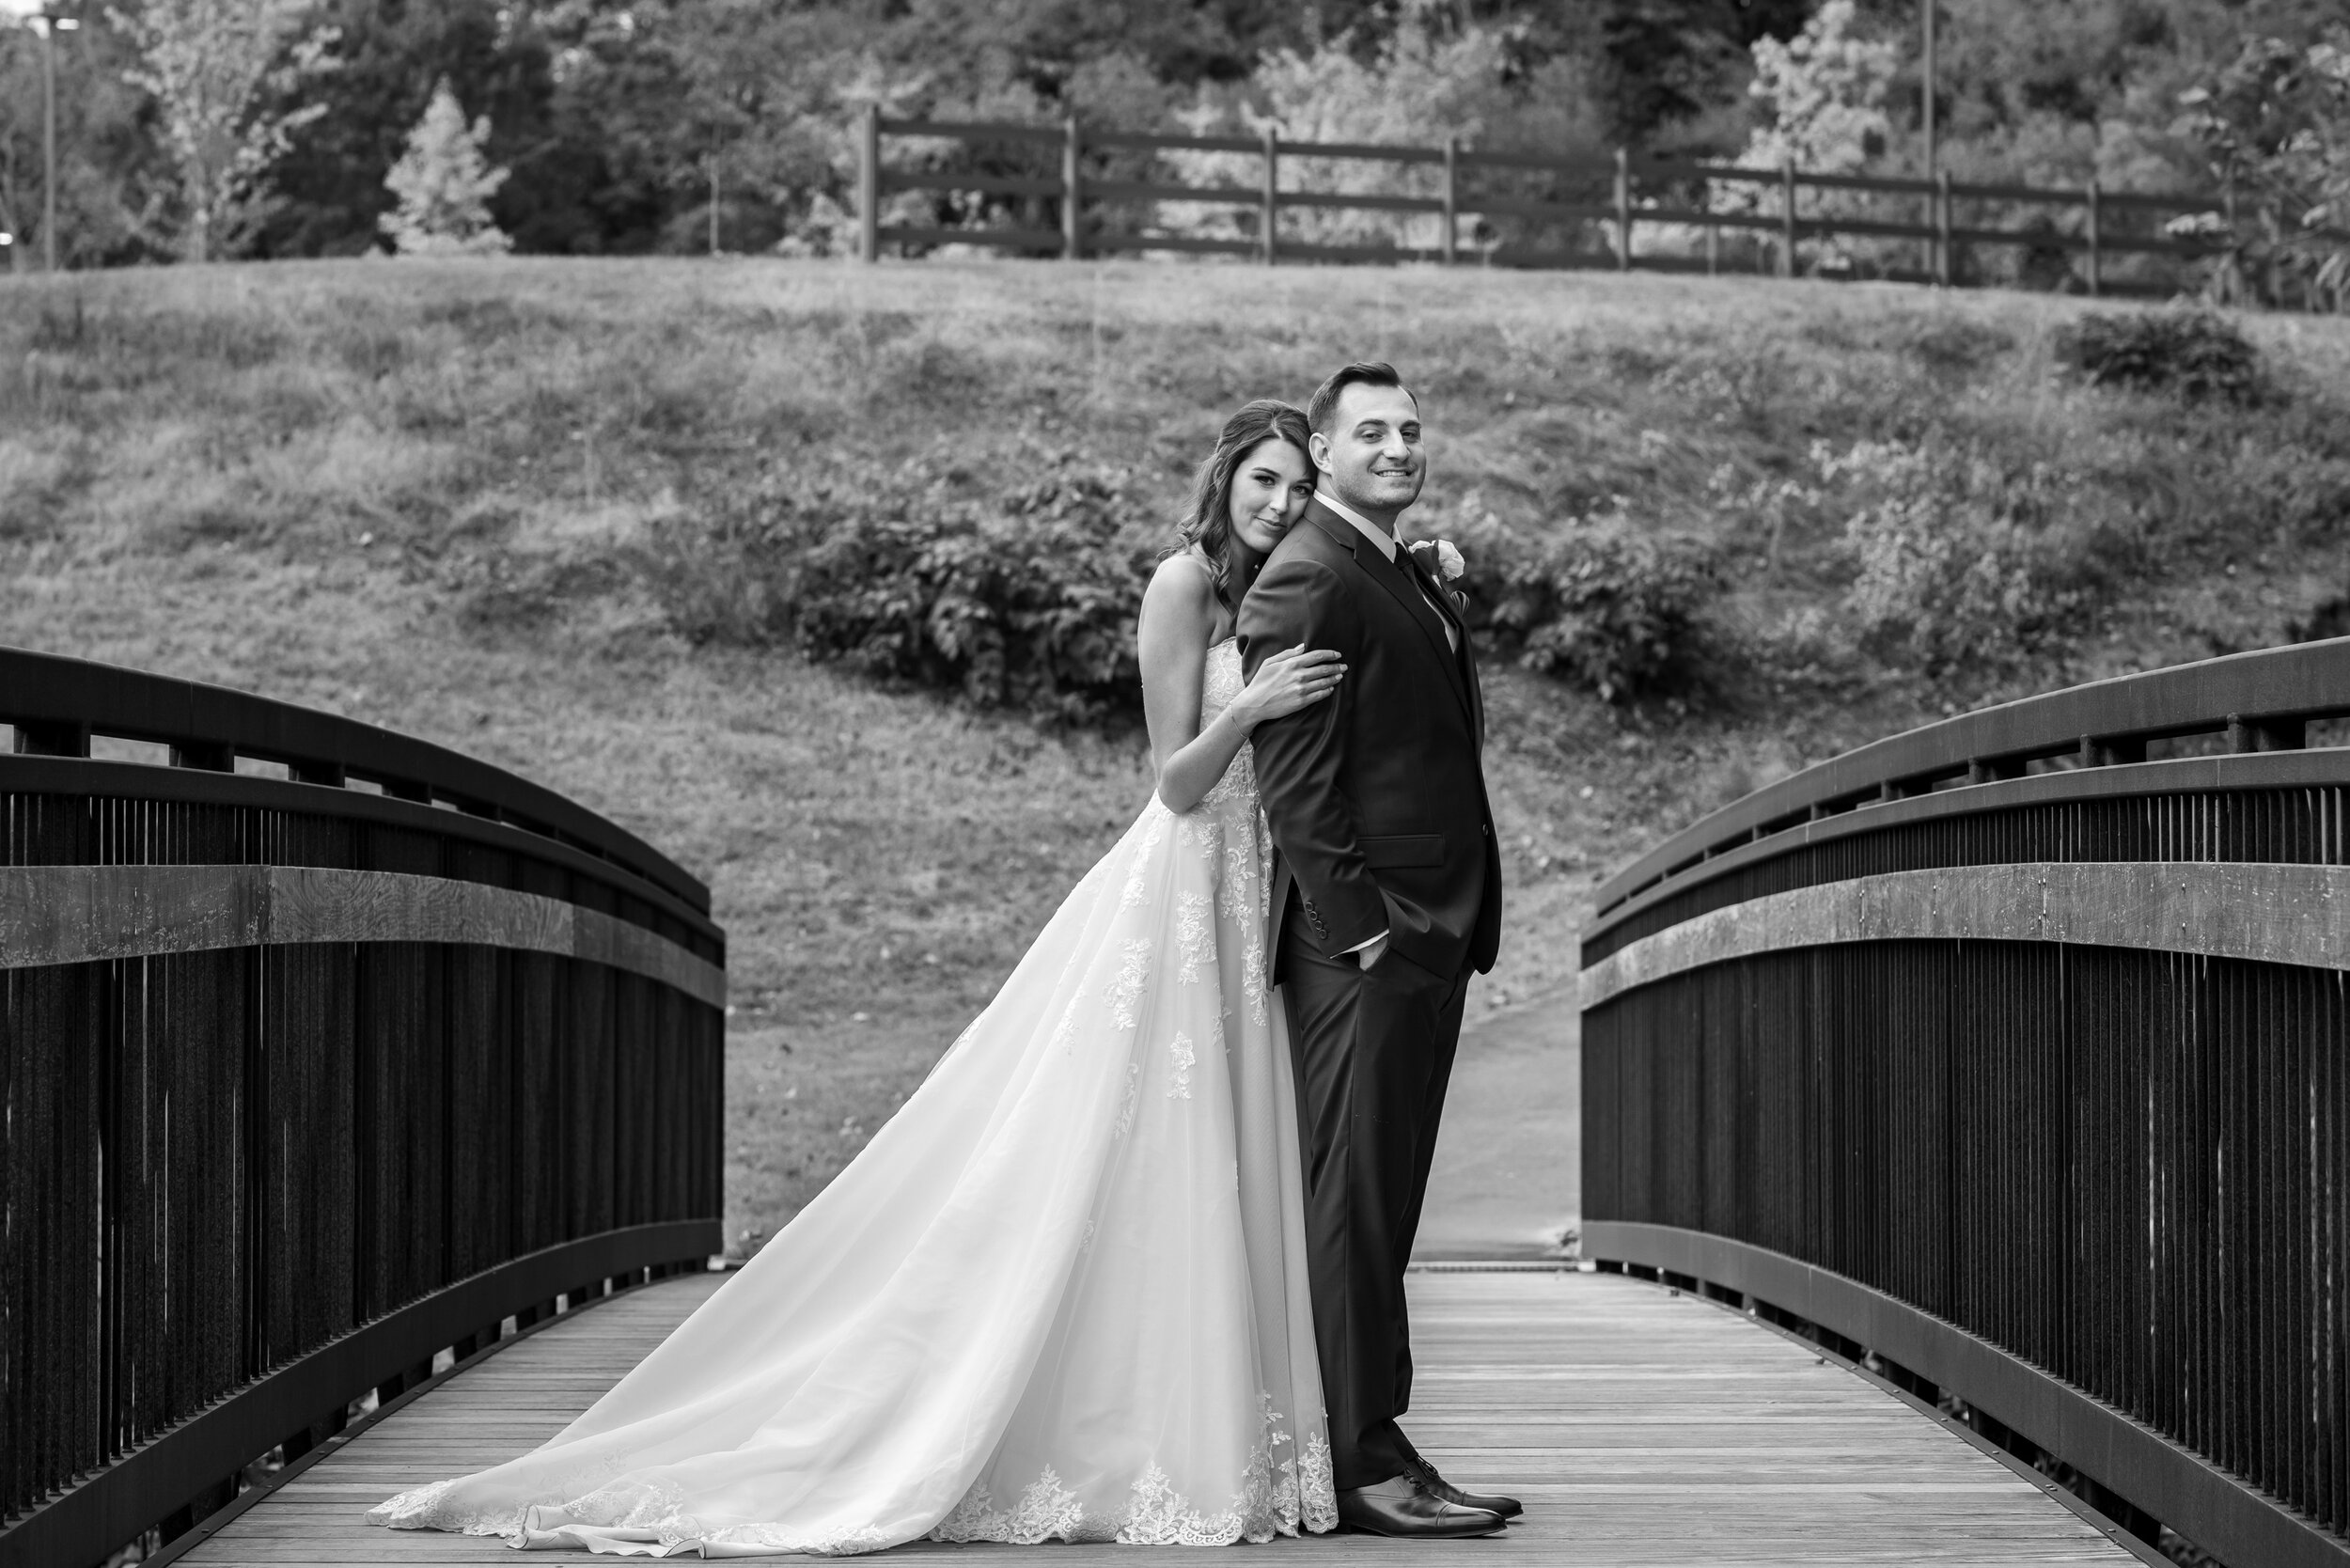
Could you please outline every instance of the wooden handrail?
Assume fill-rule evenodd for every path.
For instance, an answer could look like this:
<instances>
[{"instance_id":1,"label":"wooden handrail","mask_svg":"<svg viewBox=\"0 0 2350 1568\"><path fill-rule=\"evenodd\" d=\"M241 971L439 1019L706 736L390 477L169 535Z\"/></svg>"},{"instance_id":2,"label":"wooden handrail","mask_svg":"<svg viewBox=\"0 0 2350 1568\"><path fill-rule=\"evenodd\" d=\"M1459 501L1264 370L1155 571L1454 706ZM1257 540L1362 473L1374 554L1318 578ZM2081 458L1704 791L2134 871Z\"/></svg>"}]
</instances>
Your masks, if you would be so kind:
<instances>
[{"instance_id":1,"label":"wooden handrail","mask_svg":"<svg viewBox=\"0 0 2350 1568\"><path fill-rule=\"evenodd\" d=\"M207 771L229 772L240 756L284 765L297 782L337 785L353 778L375 784L394 797L429 804L438 801L585 849L654 884L706 915L711 903L707 886L636 836L541 785L437 745L366 723L222 686L23 649L0 647L0 722L15 727L18 754L87 756L92 734L169 745Z\"/></svg>"},{"instance_id":2,"label":"wooden handrail","mask_svg":"<svg viewBox=\"0 0 2350 1568\"><path fill-rule=\"evenodd\" d=\"M1593 895L1600 927L1625 900L1677 871L1770 831L1796 826L1817 815L1929 791L1938 785L2015 776L2033 761L2082 755L2084 737L2092 737L2106 759L2123 760L2154 740L2198 734L2231 734L2234 750L2297 749L2308 720L2350 715L2350 636L2243 653L2081 685L1943 720L1879 741L1803 770L1703 817L1605 881Z\"/></svg>"}]
</instances>

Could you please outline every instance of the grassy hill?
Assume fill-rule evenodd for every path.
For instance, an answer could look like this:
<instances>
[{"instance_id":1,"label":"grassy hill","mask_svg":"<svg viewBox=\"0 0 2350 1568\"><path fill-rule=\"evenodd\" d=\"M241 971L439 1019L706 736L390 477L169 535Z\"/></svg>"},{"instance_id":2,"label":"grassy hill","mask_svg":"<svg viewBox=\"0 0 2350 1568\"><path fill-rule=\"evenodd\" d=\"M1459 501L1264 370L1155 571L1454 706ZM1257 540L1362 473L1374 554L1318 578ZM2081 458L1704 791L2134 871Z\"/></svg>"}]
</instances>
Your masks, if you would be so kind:
<instances>
[{"instance_id":1,"label":"grassy hill","mask_svg":"<svg viewBox=\"0 0 2350 1568\"><path fill-rule=\"evenodd\" d=\"M756 1241L841 1165L995 987L1062 893L1140 808L1150 782L1137 729L1069 730L880 684L752 636L711 636L690 602L717 589L700 546L750 496L879 483L909 462L980 506L1072 460L1119 470L1137 539L1164 526L1221 415L1251 395L1304 396L1329 367L1357 354L1395 360L1427 400L1434 471L1418 531L1539 543L1594 529L1687 541L1713 574L1668 676L1634 702L1490 658L1496 806L1509 851L1510 943L1473 1010L1543 995L1571 981L1575 928L1597 876L1700 809L1876 734L2000 696L2335 629L2350 601L2350 322L2250 318L2264 387L2246 403L2092 385L2058 363L2076 301L1763 281L1198 266L499 260L176 269L0 283L0 639L240 685L422 734L512 767L624 822L708 878L733 942L728 1235Z\"/></svg>"}]
</instances>

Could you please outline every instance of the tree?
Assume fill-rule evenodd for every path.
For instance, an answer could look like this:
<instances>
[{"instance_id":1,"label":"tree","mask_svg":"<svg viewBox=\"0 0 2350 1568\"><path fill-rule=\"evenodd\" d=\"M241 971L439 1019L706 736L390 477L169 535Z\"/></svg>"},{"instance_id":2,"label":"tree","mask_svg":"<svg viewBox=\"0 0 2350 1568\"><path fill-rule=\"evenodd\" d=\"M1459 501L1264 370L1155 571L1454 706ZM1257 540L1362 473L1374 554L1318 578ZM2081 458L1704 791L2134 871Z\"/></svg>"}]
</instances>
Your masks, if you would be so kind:
<instances>
[{"instance_id":1,"label":"tree","mask_svg":"<svg viewBox=\"0 0 2350 1568\"><path fill-rule=\"evenodd\" d=\"M492 133L488 117L479 118L469 127L447 80L440 81L423 117L410 133L404 154L387 175L385 184L399 199L398 208L378 220L400 255L501 254L511 248L511 241L492 219L488 201L509 178L507 168L491 166L483 153Z\"/></svg>"},{"instance_id":2,"label":"tree","mask_svg":"<svg viewBox=\"0 0 2350 1568\"><path fill-rule=\"evenodd\" d=\"M334 32L309 24L302 0L147 0L133 12L109 8L108 17L135 45L139 62L124 73L125 80L153 95L160 111L164 139L180 176L181 247L187 259L200 262L241 243L267 213L271 167L290 149L293 133L325 112L322 104L299 102L303 86L334 69Z\"/></svg>"},{"instance_id":3,"label":"tree","mask_svg":"<svg viewBox=\"0 0 2350 1568\"><path fill-rule=\"evenodd\" d=\"M1827 0L1794 40L1783 43L1766 37L1752 47L1756 76L1749 92L1768 107L1770 122L1752 133L1741 165L1774 169L1791 160L1807 172L1850 174L1884 152L1892 126L1884 105L1903 52L1896 43L1856 34L1854 0Z\"/></svg>"},{"instance_id":4,"label":"tree","mask_svg":"<svg viewBox=\"0 0 2350 1568\"><path fill-rule=\"evenodd\" d=\"M472 115L490 118L494 133L484 155L513 174L492 205L492 215L521 250L569 250L572 235L598 225L589 202L598 165L592 150L551 133L554 55L531 8L498 0L318 0L318 15L338 30L338 69L309 90L328 111L296 134L292 150L274 168L273 185L284 199L254 243L257 254L348 256L378 250L384 243L378 220L395 205L385 178L443 80Z\"/></svg>"},{"instance_id":5,"label":"tree","mask_svg":"<svg viewBox=\"0 0 2350 1568\"><path fill-rule=\"evenodd\" d=\"M2301 45L2275 37L2249 38L2225 70L2184 96L2187 127L2207 150L2213 173L2232 195L2230 213L2183 221L2173 228L2217 236L2228 247L2212 275L2211 291L2225 300L2256 299L2273 305L2286 304L2288 280L2297 280L2303 305L2350 312L2350 27L2335 27L2320 41Z\"/></svg>"},{"instance_id":6,"label":"tree","mask_svg":"<svg viewBox=\"0 0 2350 1568\"><path fill-rule=\"evenodd\" d=\"M1893 125L1884 104L1902 58L1898 44L1858 32L1854 0L1826 0L1794 39L1783 43L1765 36L1751 46L1756 74L1748 92L1767 109L1768 120L1754 129L1737 163L1744 167L1775 172L1791 164L1807 174L1853 175L1885 154ZM1711 201L1717 211L1781 215L1785 196L1776 184L1744 181L1716 185ZM1807 205L1812 216L1876 216L1868 195L1833 188L1810 193ZM1835 253L1882 248L1839 241Z\"/></svg>"},{"instance_id":7,"label":"tree","mask_svg":"<svg viewBox=\"0 0 2350 1568\"><path fill-rule=\"evenodd\" d=\"M1506 40L1488 28L1412 25L1398 28L1361 57L1344 38L1308 55L1285 47L1261 58L1251 81L1264 106L1235 104L1235 116L1246 132L1277 131L1283 140L1428 145L1449 136L1474 143L1512 106L1514 95L1505 82ZM1283 229L1290 239L1316 244L1395 244L1426 252L1439 245L1440 220L1433 215L1401 219L1379 212L1294 208ZM1426 165L1400 171L1380 163L1299 163L1285 175L1290 189L1360 195L1434 196L1441 190L1441 172ZM1181 151L1168 160L1188 183L1246 188L1259 177L1256 154ZM1161 213L1170 227L1228 227L1236 220L1232 210L1173 207ZM1197 133L1229 132L1211 98L1186 118Z\"/></svg>"}]
</instances>

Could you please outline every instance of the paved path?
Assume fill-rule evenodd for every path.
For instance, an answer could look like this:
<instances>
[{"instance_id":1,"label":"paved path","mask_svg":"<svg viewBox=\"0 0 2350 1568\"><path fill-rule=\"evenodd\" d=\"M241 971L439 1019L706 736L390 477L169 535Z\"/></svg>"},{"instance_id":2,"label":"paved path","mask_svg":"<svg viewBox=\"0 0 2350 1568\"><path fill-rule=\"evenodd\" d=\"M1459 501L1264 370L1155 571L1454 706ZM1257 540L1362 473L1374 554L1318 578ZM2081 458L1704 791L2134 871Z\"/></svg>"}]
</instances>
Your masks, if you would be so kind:
<instances>
[{"instance_id":1,"label":"paved path","mask_svg":"<svg viewBox=\"0 0 2350 1568\"><path fill-rule=\"evenodd\" d=\"M1427 1546L1344 1535L1280 1543L1253 1551L1329 1568L1378 1559L1439 1568L1507 1558L1597 1568L1609 1564L2131 1563L2134 1560L2008 1468L1865 1381L1730 1311L1622 1277L1522 1271L1416 1273L1411 1280L1421 1374L1411 1428L1429 1457L1461 1481L1512 1489L1528 1501L1528 1518L1497 1539ZM694 1277L632 1291L512 1343L343 1444L182 1560L200 1564L509 1564L518 1561L500 1542L367 1527L361 1513L394 1491L511 1455L557 1431L714 1288L716 1277ZM969 1554L976 1563L1065 1568L1136 1560L1118 1547L954 1547L919 1544L892 1555Z\"/></svg>"},{"instance_id":2,"label":"paved path","mask_svg":"<svg viewBox=\"0 0 2350 1568\"><path fill-rule=\"evenodd\" d=\"M1414 1255L1422 1260L1556 1259L1559 1233L1579 1215L1579 1012L1572 995L1471 1018L1465 1027L1445 1109L1428 1200Z\"/></svg>"}]
</instances>

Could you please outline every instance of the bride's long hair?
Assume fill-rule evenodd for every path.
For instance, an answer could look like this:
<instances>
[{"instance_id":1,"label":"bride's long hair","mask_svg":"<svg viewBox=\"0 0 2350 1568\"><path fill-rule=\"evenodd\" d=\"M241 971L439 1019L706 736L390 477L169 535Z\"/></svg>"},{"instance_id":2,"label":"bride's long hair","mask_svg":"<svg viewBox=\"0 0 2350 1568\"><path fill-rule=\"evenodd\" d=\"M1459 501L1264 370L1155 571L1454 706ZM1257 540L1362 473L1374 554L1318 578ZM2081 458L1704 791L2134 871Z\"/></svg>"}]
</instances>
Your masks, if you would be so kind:
<instances>
[{"instance_id":1,"label":"bride's long hair","mask_svg":"<svg viewBox=\"0 0 2350 1568\"><path fill-rule=\"evenodd\" d=\"M1309 453L1309 425L1303 411L1277 400L1261 399L1246 403L1225 422L1214 449L1198 471L1186 516L1180 528L1181 542L1165 553L1171 555L1197 544L1210 563L1218 600L1236 614L1240 593L1231 586L1230 512L1233 478L1245 456L1268 438L1285 439L1302 453Z\"/></svg>"}]
</instances>

